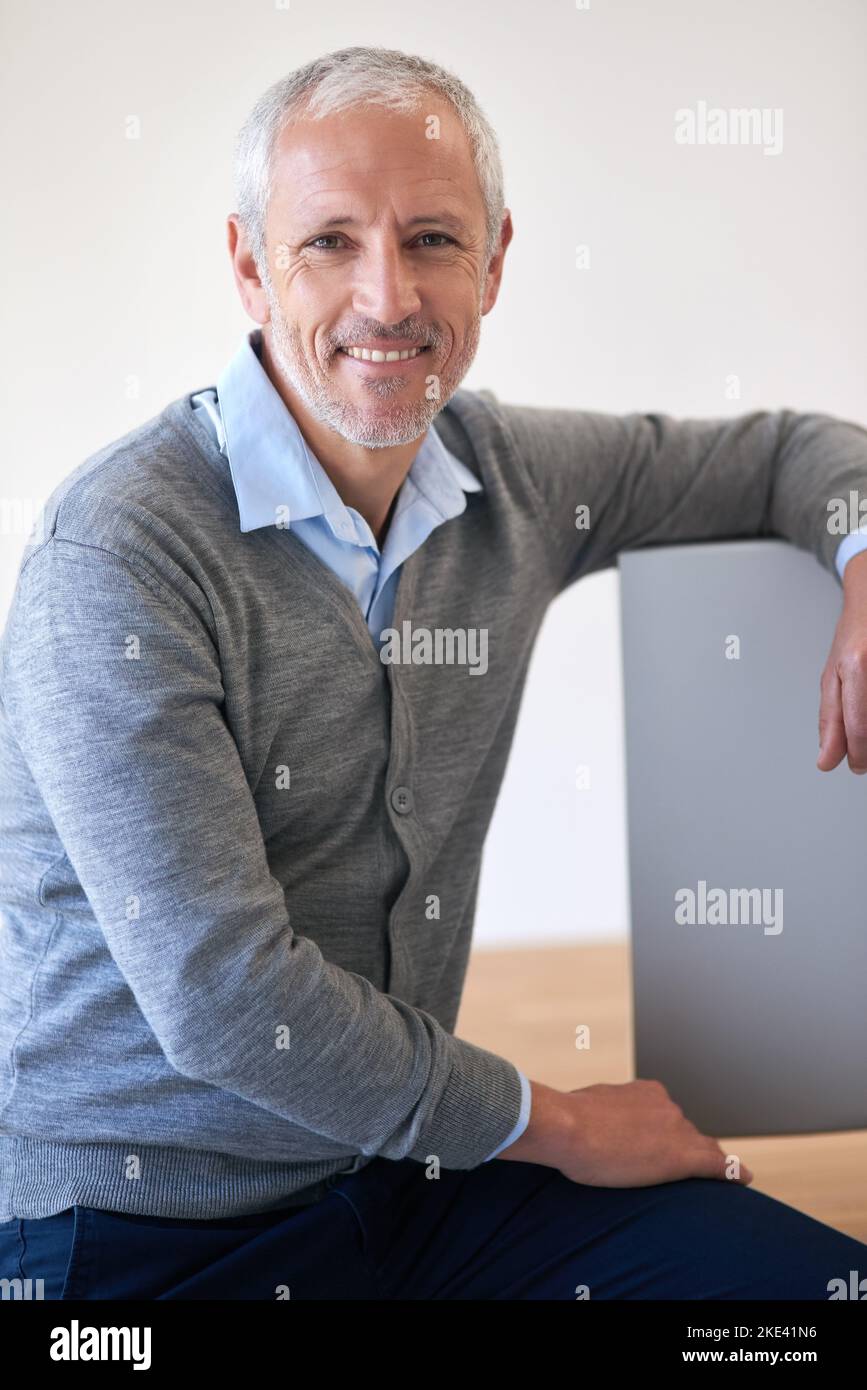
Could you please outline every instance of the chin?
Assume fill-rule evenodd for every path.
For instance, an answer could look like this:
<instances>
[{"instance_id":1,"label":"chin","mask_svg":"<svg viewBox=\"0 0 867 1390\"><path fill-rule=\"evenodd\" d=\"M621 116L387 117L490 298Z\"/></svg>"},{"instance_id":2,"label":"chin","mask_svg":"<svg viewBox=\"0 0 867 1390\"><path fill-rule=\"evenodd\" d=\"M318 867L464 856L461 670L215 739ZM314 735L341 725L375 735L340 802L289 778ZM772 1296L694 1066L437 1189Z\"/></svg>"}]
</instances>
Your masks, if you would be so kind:
<instances>
[{"instance_id":1,"label":"chin","mask_svg":"<svg viewBox=\"0 0 867 1390\"><path fill-rule=\"evenodd\" d=\"M372 449L394 447L412 442L426 432L430 421L408 421L387 413L350 418L344 417L337 431L350 442Z\"/></svg>"}]
</instances>

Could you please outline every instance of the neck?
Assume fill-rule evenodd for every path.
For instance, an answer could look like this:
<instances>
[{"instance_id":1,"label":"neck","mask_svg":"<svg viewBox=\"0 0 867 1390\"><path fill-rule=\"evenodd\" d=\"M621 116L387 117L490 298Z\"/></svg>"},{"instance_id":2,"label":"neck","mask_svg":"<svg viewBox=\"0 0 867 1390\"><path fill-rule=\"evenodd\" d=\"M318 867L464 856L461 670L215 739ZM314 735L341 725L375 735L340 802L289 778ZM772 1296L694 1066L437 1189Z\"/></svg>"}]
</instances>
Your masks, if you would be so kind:
<instances>
[{"instance_id":1,"label":"neck","mask_svg":"<svg viewBox=\"0 0 867 1390\"><path fill-rule=\"evenodd\" d=\"M344 504L355 509L369 525L380 547L386 534L395 498L418 452L424 436L405 444L383 448L371 449L346 439L313 415L294 389L286 382L276 363L266 326L262 333L261 362L270 380L291 413L309 447L327 474Z\"/></svg>"}]
</instances>

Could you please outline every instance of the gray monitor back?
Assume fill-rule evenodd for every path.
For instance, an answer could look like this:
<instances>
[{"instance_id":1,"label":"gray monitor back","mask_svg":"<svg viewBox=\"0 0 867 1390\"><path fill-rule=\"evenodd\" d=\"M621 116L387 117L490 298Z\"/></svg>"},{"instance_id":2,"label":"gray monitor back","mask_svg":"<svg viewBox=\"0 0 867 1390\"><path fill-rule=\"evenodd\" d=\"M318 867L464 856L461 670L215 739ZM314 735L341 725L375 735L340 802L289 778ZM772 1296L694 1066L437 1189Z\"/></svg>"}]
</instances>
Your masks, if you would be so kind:
<instances>
[{"instance_id":1,"label":"gray monitor back","mask_svg":"<svg viewBox=\"0 0 867 1390\"><path fill-rule=\"evenodd\" d=\"M819 681L841 608L841 588L811 555L779 539L648 548L620 555L627 809L632 933L635 1075L660 1079L700 1130L718 1136L852 1129L867 1127L867 781L851 772L845 760L830 773L817 770Z\"/></svg>"}]
</instances>

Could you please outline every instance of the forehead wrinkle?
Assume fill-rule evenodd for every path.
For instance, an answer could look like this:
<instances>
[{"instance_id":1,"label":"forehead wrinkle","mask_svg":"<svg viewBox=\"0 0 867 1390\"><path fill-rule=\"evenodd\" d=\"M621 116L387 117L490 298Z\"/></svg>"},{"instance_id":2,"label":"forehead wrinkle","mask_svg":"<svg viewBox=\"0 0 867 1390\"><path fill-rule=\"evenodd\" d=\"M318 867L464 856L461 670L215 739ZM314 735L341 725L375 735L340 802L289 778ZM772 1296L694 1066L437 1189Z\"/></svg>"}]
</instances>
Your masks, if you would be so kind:
<instances>
[{"instance_id":1,"label":"forehead wrinkle","mask_svg":"<svg viewBox=\"0 0 867 1390\"><path fill-rule=\"evenodd\" d=\"M347 154L338 145L339 153L333 153L334 144L340 140L343 127L341 119L335 126L312 121L300 121L286 127L275 151L276 160L290 158L302 171L292 176L304 180L314 177L325 177L334 172L351 167L366 175L377 172L404 173L418 167L418 144L423 141L426 158L451 165L463 155L469 159L469 153L458 126L451 120L447 109L443 114L442 139L433 142L426 138L417 121L413 121L412 153L408 153L404 141L404 148L393 149L388 142L379 138L380 124L356 126L350 137L358 136L359 155ZM378 161L376 167L358 168L358 159ZM390 157L398 162L384 168L381 161ZM319 165L317 161L325 159L330 162ZM406 154L410 164L401 162Z\"/></svg>"},{"instance_id":2,"label":"forehead wrinkle","mask_svg":"<svg viewBox=\"0 0 867 1390\"><path fill-rule=\"evenodd\" d=\"M449 173L419 173L417 160L406 164L395 164L385 167L380 164L366 168L360 168L356 165L349 165L349 172L363 178L373 178L381 174L402 174L407 176L409 184L425 182L457 185L460 179ZM299 175L293 175L293 181L309 183L311 180L324 179L342 169L347 169L347 161L343 160L338 164L308 171ZM310 197L317 193L344 192L343 188L312 188L306 196Z\"/></svg>"},{"instance_id":3,"label":"forehead wrinkle","mask_svg":"<svg viewBox=\"0 0 867 1390\"><path fill-rule=\"evenodd\" d=\"M338 209L339 213L345 213L347 207L357 196L357 190L349 190L341 188L310 189L292 208L292 217L306 217L318 222L332 214L332 207L307 207L312 199L331 197L342 200L342 205ZM457 185L453 178L428 178L420 177L413 182L428 185L440 183L447 186L441 194L430 188L427 193L418 192L414 195L432 200L444 196L449 196ZM443 211L449 211L456 217L465 216L458 207L443 207ZM363 222L363 218L358 217L357 221Z\"/></svg>"},{"instance_id":4,"label":"forehead wrinkle","mask_svg":"<svg viewBox=\"0 0 867 1390\"><path fill-rule=\"evenodd\" d=\"M293 169L292 178L297 181L307 181L318 178L326 178L341 171L347 171L367 177L380 173L393 174L411 174L418 169L418 157L408 156L409 162L403 162L404 151L395 151L388 164L388 152L380 150L373 151L354 156L341 153L333 162L319 163L319 159L328 159L328 153L300 141L296 146L291 144L276 153L275 168L279 168L280 163L288 160L301 169ZM450 168L455 164L456 152L442 147L449 142L424 140L426 157L429 162L439 161ZM446 179L447 174L435 175L429 177Z\"/></svg>"}]
</instances>

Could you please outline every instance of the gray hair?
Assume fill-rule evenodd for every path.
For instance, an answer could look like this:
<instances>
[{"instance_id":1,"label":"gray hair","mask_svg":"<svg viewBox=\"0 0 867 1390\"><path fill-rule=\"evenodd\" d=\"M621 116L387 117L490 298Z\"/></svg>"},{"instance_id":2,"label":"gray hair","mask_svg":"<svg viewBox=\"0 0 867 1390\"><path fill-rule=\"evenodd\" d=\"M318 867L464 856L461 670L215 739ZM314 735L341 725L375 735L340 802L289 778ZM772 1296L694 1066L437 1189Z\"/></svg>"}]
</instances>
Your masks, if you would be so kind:
<instances>
[{"instance_id":1,"label":"gray hair","mask_svg":"<svg viewBox=\"0 0 867 1390\"><path fill-rule=\"evenodd\" d=\"M486 210L486 266L498 248L504 209L503 171L496 134L471 92L457 77L436 64L397 50L357 46L331 52L290 73L273 84L257 101L238 135L235 163L235 191L237 212L248 238L259 275L266 287L270 286L265 243L265 221L272 190L272 155L281 131L298 118L315 119L362 104L377 105L404 112L418 110L432 89L451 102L467 135Z\"/></svg>"}]
</instances>

